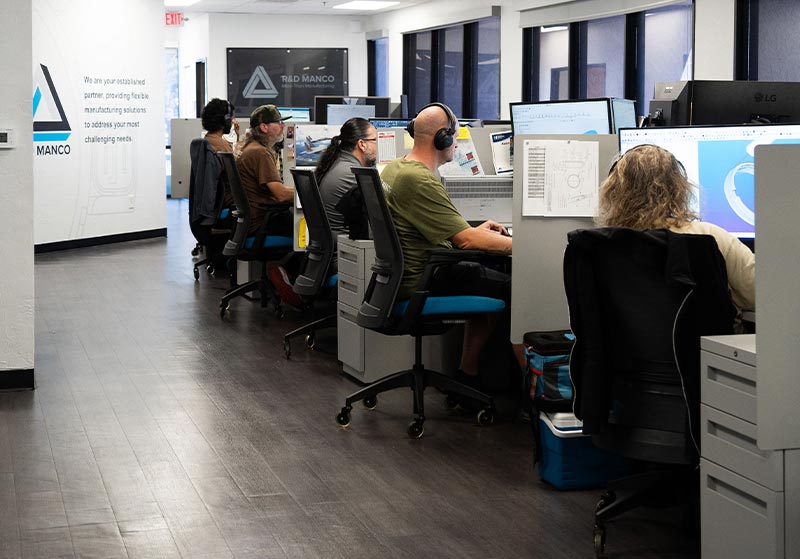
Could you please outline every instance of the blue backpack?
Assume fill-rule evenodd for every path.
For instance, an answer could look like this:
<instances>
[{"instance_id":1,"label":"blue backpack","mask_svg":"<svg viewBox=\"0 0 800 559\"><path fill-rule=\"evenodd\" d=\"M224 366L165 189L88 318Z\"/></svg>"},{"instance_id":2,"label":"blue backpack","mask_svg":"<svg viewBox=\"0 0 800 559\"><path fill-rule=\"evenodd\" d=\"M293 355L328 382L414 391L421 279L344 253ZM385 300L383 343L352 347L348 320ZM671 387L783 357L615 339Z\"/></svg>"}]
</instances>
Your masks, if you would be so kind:
<instances>
[{"instance_id":1,"label":"blue backpack","mask_svg":"<svg viewBox=\"0 0 800 559\"><path fill-rule=\"evenodd\" d=\"M523 338L526 361L525 384L536 416L541 411L549 413L572 411L573 390L569 372L569 359L575 336L568 330L556 330L558 331L527 332ZM531 388L535 384L535 389L531 395Z\"/></svg>"}]
</instances>

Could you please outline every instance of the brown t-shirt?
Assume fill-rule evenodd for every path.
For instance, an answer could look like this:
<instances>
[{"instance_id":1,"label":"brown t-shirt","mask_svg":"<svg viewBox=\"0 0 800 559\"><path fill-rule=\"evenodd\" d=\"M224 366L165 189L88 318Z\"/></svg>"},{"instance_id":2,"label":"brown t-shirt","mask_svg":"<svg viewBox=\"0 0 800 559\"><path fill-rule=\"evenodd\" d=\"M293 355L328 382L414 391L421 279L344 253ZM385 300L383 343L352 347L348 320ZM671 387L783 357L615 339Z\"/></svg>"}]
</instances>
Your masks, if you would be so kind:
<instances>
[{"instance_id":1,"label":"brown t-shirt","mask_svg":"<svg viewBox=\"0 0 800 559\"><path fill-rule=\"evenodd\" d=\"M216 135L208 134L205 137L208 142L215 153L228 153L232 152L232 145L226 140L220 136ZM225 208L230 207L234 205L233 197L229 190L225 186L225 191L223 195L222 207Z\"/></svg>"},{"instance_id":2,"label":"brown t-shirt","mask_svg":"<svg viewBox=\"0 0 800 559\"><path fill-rule=\"evenodd\" d=\"M266 185L271 182L282 182L277 166L275 151L267 148L255 141L251 141L243 150L237 162L237 166L245 192L251 207L251 217L248 229L249 234L255 233L262 224L266 211L267 204L279 202Z\"/></svg>"}]
</instances>

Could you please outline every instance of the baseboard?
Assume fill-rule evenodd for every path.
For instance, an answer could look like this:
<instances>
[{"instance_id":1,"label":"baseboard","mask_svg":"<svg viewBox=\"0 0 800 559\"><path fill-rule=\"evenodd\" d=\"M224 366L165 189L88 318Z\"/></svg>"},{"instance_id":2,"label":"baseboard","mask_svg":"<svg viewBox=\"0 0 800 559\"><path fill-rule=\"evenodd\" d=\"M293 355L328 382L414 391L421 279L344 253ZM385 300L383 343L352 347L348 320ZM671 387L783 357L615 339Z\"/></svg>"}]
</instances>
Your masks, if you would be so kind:
<instances>
[{"instance_id":1,"label":"baseboard","mask_svg":"<svg viewBox=\"0 0 800 559\"><path fill-rule=\"evenodd\" d=\"M34 369L14 369L16 370L0 371L0 390L31 390L35 388Z\"/></svg>"},{"instance_id":2,"label":"baseboard","mask_svg":"<svg viewBox=\"0 0 800 559\"><path fill-rule=\"evenodd\" d=\"M94 246L152 238L167 236L167 228L159 228L150 230L131 232L98 237L86 238L38 244L33 247L36 254L41 253L64 250Z\"/></svg>"}]
</instances>

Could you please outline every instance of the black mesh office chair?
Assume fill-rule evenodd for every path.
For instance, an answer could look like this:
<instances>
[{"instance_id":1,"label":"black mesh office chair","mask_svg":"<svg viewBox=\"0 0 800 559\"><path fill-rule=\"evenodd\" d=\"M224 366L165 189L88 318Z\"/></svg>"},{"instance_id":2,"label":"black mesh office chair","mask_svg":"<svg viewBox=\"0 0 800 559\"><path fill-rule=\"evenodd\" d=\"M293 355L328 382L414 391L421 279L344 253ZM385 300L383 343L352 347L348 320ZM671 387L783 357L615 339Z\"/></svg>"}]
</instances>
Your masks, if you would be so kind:
<instances>
[{"instance_id":1,"label":"black mesh office chair","mask_svg":"<svg viewBox=\"0 0 800 559\"><path fill-rule=\"evenodd\" d=\"M296 191L301 203L309 232L304 269L297 277L293 286L294 291L306 300L312 301L324 292L329 292L337 286L338 274L329 274L334 248L334 242L332 232L313 170L303 169L291 169ZM307 324L284 335L284 349L287 360L291 355L291 339L305 335L307 347L313 348L315 343L315 334L317 330L336 326L337 315L334 313Z\"/></svg>"},{"instance_id":2,"label":"black mesh office chair","mask_svg":"<svg viewBox=\"0 0 800 559\"><path fill-rule=\"evenodd\" d=\"M375 257L371 278L357 316L357 324L386 335L410 335L415 337L415 361L412 369L389 375L348 396L336 420L343 428L350 425L352 404L360 399L369 410L377 406L377 394L400 387L412 388L413 396L413 412L415 416L406 431L411 438L421 437L424 429L424 391L427 386L436 387L451 395L469 399L483 406L476 418L479 424L488 425L494 421L494 407L491 397L444 374L426 369L422 362L422 336L441 334L455 323L461 322L476 314L499 312L505 308L505 303L501 300L477 296L428 296L427 288L436 268L469 259L478 259L485 254L481 251L439 250L433 251L416 291L409 300L396 300L403 273L403 254L385 198L382 184L377 169L355 167L353 171L362 192L374 241Z\"/></svg>"},{"instance_id":3,"label":"black mesh office chair","mask_svg":"<svg viewBox=\"0 0 800 559\"><path fill-rule=\"evenodd\" d=\"M261 296L261 305L265 307L270 301L274 304L276 316L283 316L280 300L267 276L267 262L280 260L293 251L293 238L275 235L267 235L269 220L273 215L291 208L292 203L278 203L269 205L263 222L255 235L248 235L248 227L250 219L250 206L236 166L233 153L217 153L222 166L222 177L230 189L236 208L234 215L237 221L232 235L225 245L223 254L232 257L229 261L229 267L232 279L236 277L236 260L256 261L261 263L260 279L243 284L232 286L220 300L220 316L224 318L225 314L229 309L230 299L258 290Z\"/></svg>"},{"instance_id":4,"label":"black mesh office chair","mask_svg":"<svg viewBox=\"0 0 800 559\"><path fill-rule=\"evenodd\" d=\"M729 296L725 264L713 237L702 235L679 235L666 230L639 231L617 227L569 232L564 261L564 279L572 329L576 338L570 361L570 372L575 389L574 413L583 421L583 433L592 435L593 444L633 459L640 474L610 482L595 511L594 547L598 558L604 554L606 520L642 504L675 504L676 499L689 499L690 504L698 497L699 433L699 390L700 336L732 333L736 311Z\"/></svg>"},{"instance_id":5,"label":"black mesh office chair","mask_svg":"<svg viewBox=\"0 0 800 559\"><path fill-rule=\"evenodd\" d=\"M220 259L225 243L229 237L234 223L231 207L223 207L225 184L219 180L222 169L213 149L205 137L192 140L190 147L190 158L191 162L189 200L190 229L197 242L191 256L198 258L202 252L204 258L197 260L193 263L193 272L195 280L199 279L199 267L206 265L208 273L213 276L216 266Z\"/></svg>"}]
</instances>

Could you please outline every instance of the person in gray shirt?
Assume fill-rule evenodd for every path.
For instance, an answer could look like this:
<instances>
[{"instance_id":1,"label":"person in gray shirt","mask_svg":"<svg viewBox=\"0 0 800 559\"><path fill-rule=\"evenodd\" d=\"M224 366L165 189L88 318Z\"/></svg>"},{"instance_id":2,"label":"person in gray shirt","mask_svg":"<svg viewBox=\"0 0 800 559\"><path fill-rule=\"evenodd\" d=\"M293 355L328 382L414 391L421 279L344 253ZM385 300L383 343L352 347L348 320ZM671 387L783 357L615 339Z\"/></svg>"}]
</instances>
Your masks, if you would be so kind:
<instances>
[{"instance_id":1,"label":"person in gray shirt","mask_svg":"<svg viewBox=\"0 0 800 559\"><path fill-rule=\"evenodd\" d=\"M355 117L348 120L341 126L340 133L332 138L329 146L323 153L317 165L315 172L324 206L333 234L335 243L338 234L346 231L345 217L335 207L343 195L356 185L356 179L350 168L357 166L374 166L377 160L377 132L374 126L365 118ZM335 269L335 253L332 265Z\"/></svg>"}]
</instances>

